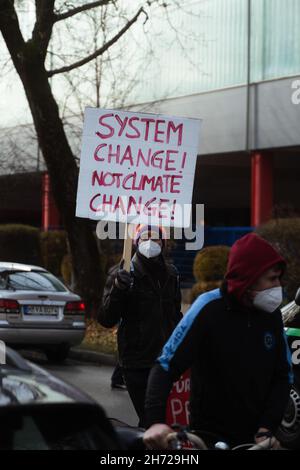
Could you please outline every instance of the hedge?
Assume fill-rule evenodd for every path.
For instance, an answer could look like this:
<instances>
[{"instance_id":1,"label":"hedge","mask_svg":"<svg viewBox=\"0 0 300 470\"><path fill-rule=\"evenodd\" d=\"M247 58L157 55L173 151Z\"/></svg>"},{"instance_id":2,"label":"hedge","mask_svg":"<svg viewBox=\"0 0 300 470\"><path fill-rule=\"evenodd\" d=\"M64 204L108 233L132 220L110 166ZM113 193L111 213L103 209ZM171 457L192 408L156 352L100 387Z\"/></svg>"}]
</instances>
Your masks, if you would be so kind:
<instances>
[{"instance_id":1,"label":"hedge","mask_svg":"<svg viewBox=\"0 0 300 470\"><path fill-rule=\"evenodd\" d=\"M273 219L256 229L256 232L262 237L271 243L285 259L287 263L287 269L283 278L283 282L286 296L288 301L293 300L296 292L300 284L300 218L283 218Z\"/></svg>"},{"instance_id":2,"label":"hedge","mask_svg":"<svg viewBox=\"0 0 300 470\"><path fill-rule=\"evenodd\" d=\"M0 226L0 260L14 262L37 265L41 265L42 261L40 246L40 238L39 236L40 232L38 228L19 224L5 224Z\"/></svg>"},{"instance_id":3,"label":"hedge","mask_svg":"<svg viewBox=\"0 0 300 470\"><path fill-rule=\"evenodd\" d=\"M225 273L227 264L228 256L230 249L228 246L218 245L220 246L215 246L207 247L198 252L194 260L193 269L194 276L197 281L206 282L217 281L223 278Z\"/></svg>"},{"instance_id":4,"label":"hedge","mask_svg":"<svg viewBox=\"0 0 300 470\"><path fill-rule=\"evenodd\" d=\"M194 276L197 282L191 289L190 300L191 304L200 294L220 287L226 271L228 256L230 249L228 246L218 245L220 246L215 246L207 247L198 252L194 260L193 269Z\"/></svg>"},{"instance_id":5,"label":"hedge","mask_svg":"<svg viewBox=\"0 0 300 470\"><path fill-rule=\"evenodd\" d=\"M40 235L41 250L42 262L43 267L44 267L55 275L61 277L61 267L62 261L64 257L67 253L67 237L65 231L60 231L56 230L58 231L41 232Z\"/></svg>"}]
</instances>

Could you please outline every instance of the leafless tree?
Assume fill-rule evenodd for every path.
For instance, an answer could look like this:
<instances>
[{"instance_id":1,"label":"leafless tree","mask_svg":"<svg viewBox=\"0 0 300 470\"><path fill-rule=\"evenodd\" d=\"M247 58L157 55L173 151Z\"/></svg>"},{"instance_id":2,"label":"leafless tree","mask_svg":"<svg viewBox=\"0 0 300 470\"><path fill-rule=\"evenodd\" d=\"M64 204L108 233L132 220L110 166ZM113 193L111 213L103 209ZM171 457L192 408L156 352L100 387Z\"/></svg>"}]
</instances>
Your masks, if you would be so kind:
<instances>
[{"instance_id":1,"label":"leafless tree","mask_svg":"<svg viewBox=\"0 0 300 470\"><path fill-rule=\"evenodd\" d=\"M10 58L22 82L33 120L39 146L42 152L51 180L55 201L63 220L68 236L74 264L75 277L78 290L84 298L90 312L95 311L101 296L101 270L98 261L98 251L89 221L75 217L75 211L78 171L78 165L65 129L64 113L60 112L61 99L52 82L57 80L61 76L83 67L93 65L96 79L95 106L101 102L101 81L105 73L109 73L109 68L117 54L113 47L125 38L133 28L145 23L153 12L159 8L164 12L168 11L169 6L165 0L137 0L124 3L124 0L106 0L73 2L61 0L0 0L0 30L9 52ZM21 26L22 10L29 4L34 14L32 29L26 38ZM64 27L70 31L78 31L79 39L71 52L68 47L64 54L64 44L65 36L62 31ZM75 77L70 75L69 81L70 89L70 98L75 99L77 86ZM110 86L113 90L120 79L111 72ZM82 18L88 16L94 24L94 29L89 30ZM117 98L116 105L128 91L125 87ZM180 7L182 3L177 0L172 0L172 6ZM61 37L61 50L55 50ZM96 11L100 21L99 30L97 26ZM65 111L69 109L65 98Z\"/></svg>"},{"instance_id":2,"label":"leafless tree","mask_svg":"<svg viewBox=\"0 0 300 470\"><path fill-rule=\"evenodd\" d=\"M39 154L39 149L36 134L32 125L30 123L25 125L19 125L0 129L0 138L1 142L0 155L0 174L11 174L46 170L45 166Z\"/></svg>"}]
</instances>

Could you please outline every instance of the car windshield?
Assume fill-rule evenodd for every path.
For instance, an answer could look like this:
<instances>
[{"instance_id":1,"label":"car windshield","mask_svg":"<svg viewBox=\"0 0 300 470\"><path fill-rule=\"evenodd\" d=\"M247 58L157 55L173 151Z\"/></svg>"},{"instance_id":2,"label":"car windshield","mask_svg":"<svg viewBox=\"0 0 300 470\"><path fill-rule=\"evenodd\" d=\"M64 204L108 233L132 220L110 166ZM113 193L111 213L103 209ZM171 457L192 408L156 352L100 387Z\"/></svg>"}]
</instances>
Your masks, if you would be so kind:
<instances>
[{"instance_id":1,"label":"car windshield","mask_svg":"<svg viewBox=\"0 0 300 470\"><path fill-rule=\"evenodd\" d=\"M109 449L116 450L119 446L118 440L105 415L94 408L73 403L75 404L53 405L17 406L13 408L0 407L0 450L94 450L101 449L105 450Z\"/></svg>"},{"instance_id":2,"label":"car windshield","mask_svg":"<svg viewBox=\"0 0 300 470\"><path fill-rule=\"evenodd\" d=\"M0 272L0 291L9 289L14 290L25 290L61 292L66 292L67 290L65 287L55 276L48 272L42 271L36 271L32 270L30 271L14 270L12 271L4 271Z\"/></svg>"}]
</instances>

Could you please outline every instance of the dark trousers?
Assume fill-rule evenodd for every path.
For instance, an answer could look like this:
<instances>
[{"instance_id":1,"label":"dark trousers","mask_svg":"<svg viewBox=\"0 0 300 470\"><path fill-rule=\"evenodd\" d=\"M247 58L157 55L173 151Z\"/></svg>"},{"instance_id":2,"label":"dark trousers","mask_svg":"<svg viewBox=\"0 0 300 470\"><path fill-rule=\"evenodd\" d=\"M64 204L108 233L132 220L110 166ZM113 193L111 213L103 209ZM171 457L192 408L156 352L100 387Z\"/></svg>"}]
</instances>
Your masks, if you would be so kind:
<instances>
[{"instance_id":1,"label":"dark trousers","mask_svg":"<svg viewBox=\"0 0 300 470\"><path fill-rule=\"evenodd\" d=\"M144 428L145 416L145 409L144 411L145 403L145 399L148 379L151 368L137 369L129 369L123 368L123 374L128 392L134 407L139 418L139 426Z\"/></svg>"},{"instance_id":2,"label":"dark trousers","mask_svg":"<svg viewBox=\"0 0 300 470\"><path fill-rule=\"evenodd\" d=\"M123 373L121 366L120 367L119 362L115 367L115 368L111 377L111 383L112 385L116 384L120 385L124 384Z\"/></svg>"}]
</instances>

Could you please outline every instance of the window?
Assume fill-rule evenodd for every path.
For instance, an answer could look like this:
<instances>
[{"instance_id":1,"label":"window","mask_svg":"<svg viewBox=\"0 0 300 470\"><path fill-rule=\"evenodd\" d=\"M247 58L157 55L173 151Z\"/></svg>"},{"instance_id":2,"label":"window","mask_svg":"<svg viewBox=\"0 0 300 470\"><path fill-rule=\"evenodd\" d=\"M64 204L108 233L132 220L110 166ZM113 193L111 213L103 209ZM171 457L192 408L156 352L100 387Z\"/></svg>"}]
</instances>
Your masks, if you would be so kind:
<instances>
[{"instance_id":1,"label":"window","mask_svg":"<svg viewBox=\"0 0 300 470\"><path fill-rule=\"evenodd\" d=\"M28 290L41 291L62 292L66 292L66 288L55 276L48 272L36 271L4 271L0 273L0 290L4 290L8 289L15 290Z\"/></svg>"}]
</instances>

